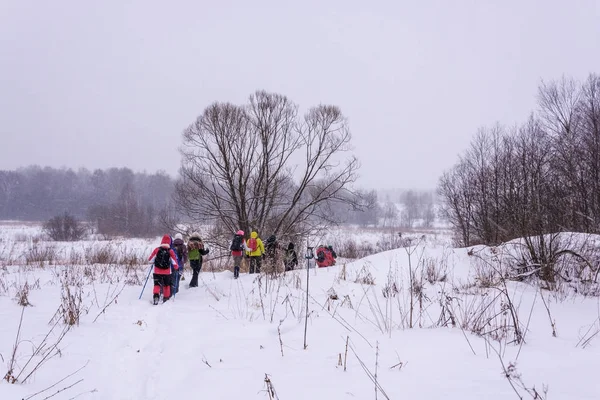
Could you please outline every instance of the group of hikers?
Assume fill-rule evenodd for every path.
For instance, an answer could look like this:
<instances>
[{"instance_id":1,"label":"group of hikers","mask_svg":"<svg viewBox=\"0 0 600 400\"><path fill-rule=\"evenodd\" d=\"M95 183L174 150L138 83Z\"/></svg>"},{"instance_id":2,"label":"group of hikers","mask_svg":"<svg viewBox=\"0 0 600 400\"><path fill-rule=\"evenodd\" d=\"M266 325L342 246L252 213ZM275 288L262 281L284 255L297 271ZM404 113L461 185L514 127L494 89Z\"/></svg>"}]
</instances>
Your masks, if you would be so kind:
<instances>
[{"instance_id":1,"label":"group of hikers","mask_svg":"<svg viewBox=\"0 0 600 400\"><path fill-rule=\"evenodd\" d=\"M185 279L183 275L183 270L188 261L193 274L189 284L189 288L198 287L198 277L202 267L203 256L209 254L209 248L204 243L198 232L193 232L190 236L186 245L181 234L177 233L173 239L169 234L163 236L159 247L155 248L148 259L154 264L153 277L154 282L153 293L153 304L158 304L162 288L163 302L168 301L171 296L178 293L180 281ZM255 231L251 232L250 237L246 240L243 230L238 230L234 235L229 245L230 254L233 259L233 271L235 279L239 278L239 274L244 256L248 261L248 274L260 273L264 261L268 267L268 272L279 272L282 263L285 271L294 270L298 265L298 259L294 243L290 242L281 257L282 249L275 235L270 235L264 243ZM319 246L316 251L316 262L319 267L324 267L335 265L336 253L331 246Z\"/></svg>"},{"instance_id":2,"label":"group of hikers","mask_svg":"<svg viewBox=\"0 0 600 400\"><path fill-rule=\"evenodd\" d=\"M190 237L186 246L181 233L176 234L174 239L169 235L164 235L161 241L161 245L153 250L148 260L153 263L153 279L154 283L153 292L153 304L158 304L162 287L163 302L168 301L171 296L178 293L180 280L184 279L183 276L183 270L185 265L188 261L193 273L189 286L194 287L198 287L198 278L202 265L202 256L209 254L209 249L204 244L198 232L194 232Z\"/></svg>"},{"instance_id":3,"label":"group of hikers","mask_svg":"<svg viewBox=\"0 0 600 400\"><path fill-rule=\"evenodd\" d=\"M270 235L264 243L258 235L256 231L252 231L248 240L245 239L243 230L238 230L233 237L229 245L229 249L233 258L234 278L238 279L243 257L245 256L248 260L249 274L260 273L262 268L263 260L268 264L270 271L277 272L283 260L284 271L290 271L295 269L298 264L298 259L294 243L290 242L286 249L282 260L280 256L281 247L275 235Z\"/></svg>"}]
</instances>

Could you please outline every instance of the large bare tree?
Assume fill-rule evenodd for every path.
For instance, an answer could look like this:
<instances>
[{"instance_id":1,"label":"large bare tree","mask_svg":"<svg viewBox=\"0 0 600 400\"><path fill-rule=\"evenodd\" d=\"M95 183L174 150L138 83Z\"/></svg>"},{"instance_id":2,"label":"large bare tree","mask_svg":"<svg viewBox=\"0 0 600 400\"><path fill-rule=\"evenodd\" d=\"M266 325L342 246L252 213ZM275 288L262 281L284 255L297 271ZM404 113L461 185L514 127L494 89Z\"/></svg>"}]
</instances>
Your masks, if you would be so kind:
<instances>
[{"instance_id":1,"label":"large bare tree","mask_svg":"<svg viewBox=\"0 0 600 400\"><path fill-rule=\"evenodd\" d=\"M299 117L298 106L283 95L258 91L251 95L246 105L236 105L229 103L212 103L183 133L181 177L176 187L175 201L192 222L202 224L210 223L220 228L227 235L240 228L246 231L256 230L262 235L274 234L285 237L298 237L331 222L329 210L335 202L358 205L358 199L351 189L357 175L358 161L350 152L351 135L346 119L338 107L327 105L315 106Z\"/></svg>"}]
</instances>

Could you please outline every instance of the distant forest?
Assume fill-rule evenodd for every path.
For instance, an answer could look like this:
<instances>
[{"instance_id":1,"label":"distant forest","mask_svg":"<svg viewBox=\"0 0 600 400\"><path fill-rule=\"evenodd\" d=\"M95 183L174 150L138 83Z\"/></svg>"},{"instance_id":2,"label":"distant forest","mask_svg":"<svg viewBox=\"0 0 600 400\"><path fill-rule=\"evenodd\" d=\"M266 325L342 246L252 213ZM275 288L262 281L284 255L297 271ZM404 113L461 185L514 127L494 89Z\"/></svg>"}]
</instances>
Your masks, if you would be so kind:
<instances>
[{"instance_id":1,"label":"distant forest","mask_svg":"<svg viewBox=\"0 0 600 400\"><path fill-rule=\"evenodd\" d=\"M45 221L57 215L67 213L79 219L96 222L99 233L128 234L153 234L158 228L158 214L168 207L174 188L175 180L163 172L151 174L134 172L127 168L112 168L104 170L70 169L57 169L49 167L31 166L11 171L0 171L0 220Z\"/></svg>"},{"instance_id":2,"label":"distant forest","mask_svg":"<svg viewBox=\"0 0 600 400\"><path fill-rule=\"evenodd\" d=\"M176 187L176 180L162 171L153 174L134 172L127 168L112 168L104 170L73 169L29 166L12 171L0 171L0 220L47 221L57 216L67 214L83 221L89 221L94 232L109 235L142 236L159 234L164 227L164 219L181 218L171 199ZM413 227L418 220L423 227L430 227L435 217L433 191L397 190L359 191L360 195L368 199L373 206L365 211L338 206L331 216L333 220L363 226L400 227Z\"/></svg>"}]
</instances>

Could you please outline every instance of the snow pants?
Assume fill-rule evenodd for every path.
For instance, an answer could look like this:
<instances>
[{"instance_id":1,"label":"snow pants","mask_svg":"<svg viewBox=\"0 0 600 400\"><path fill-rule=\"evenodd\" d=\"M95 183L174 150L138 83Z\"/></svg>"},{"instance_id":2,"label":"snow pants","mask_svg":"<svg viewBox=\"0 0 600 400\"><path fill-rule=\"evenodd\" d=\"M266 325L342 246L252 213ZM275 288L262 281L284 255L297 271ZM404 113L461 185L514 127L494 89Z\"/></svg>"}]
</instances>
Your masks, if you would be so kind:
<instances>
[{"instance_id":1,"label":"snow pants","mask_svg":"<svg viewBox=\"0 0 600 400\"><path fill-rule=\"evenodd\" d=\"M242 260L242 256L233 256L234 272L234 277L237 278L239 277L239 273L241 265Z\"/></svg>"},{"instance_id":2,"label":"snow pants","mask_svg":"<svg viewBox=\"0 0 600 400\"><path fill-rule=\"evenodd\" d=\"M197 287L198 285L198 277L202 267L202 262L199 258L198 260L190 260L190 266L192 270L193 274L189 285L191 287Z\"/></svg>"},{"instance_id":3,"label":"snow pants","mask_svg":"<svg viewBox=\"0 0 600 400\"><path fill-rule=\"evenodd\" d=\"M262 257L260 256L251 256L250 259L249 273L252 274L256 272L256 273L260 273Z\"/></svg>"},{"instance_id":4,"label":"snow pants","mask_svg":"<svg viewBox=\"0 0 600 400\"><path fill-rule=\"evenodd\" d=\"M159 297L162 287L163 296L163 300L168 300L171 296L171 285L172 283L171 274L158 274L154 273L153 276L154 284L153 291L154 297Z\"/></svg>"}]
</instances>

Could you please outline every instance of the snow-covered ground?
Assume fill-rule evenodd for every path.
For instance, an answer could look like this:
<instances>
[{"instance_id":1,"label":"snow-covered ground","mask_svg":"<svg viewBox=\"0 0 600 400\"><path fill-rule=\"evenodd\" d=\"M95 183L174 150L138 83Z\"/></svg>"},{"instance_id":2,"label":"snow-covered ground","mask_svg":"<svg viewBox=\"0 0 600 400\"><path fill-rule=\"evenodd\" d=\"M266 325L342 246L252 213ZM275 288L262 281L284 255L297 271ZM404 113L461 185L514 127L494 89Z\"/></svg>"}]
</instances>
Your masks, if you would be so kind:
<instances>
[{"instance_id":1,"label":"snow-covered ground","mask_svg":"<svg viewBox=\"0 0 600 400\"><path fill-rule=\"evenodd\" d=\"M47 244L26 239L27 231L14 240L15 230L0 234L2 250L0 284L0 372L2 376L13 366L6 378L0 385L0 399L93 399L270 399L292 400L315 399L504 399L533 397L533 388L547 399L600 399L600 383L597 379L600 353L600 305L598 298L569 294L556 295L525 283L481 285L481 263L494 262L487 250L479 247L475 256L466 249L452 249L443 234L416 236L412 246L388 251L328 268L292 271L276 279L243 274L235 281L231 272L201 272L200 287L189 289L183 280L181 291L172 301L153 307L151 281L138 300L148 267L116 264L90 264L76 257L50 265L33 262L26 266L24 256L30 248ZM155 244L142 239L122 242L123 248L146 255ZM78 324L66 330L62 315L69 316L69 308L83 310ZM97 242L55 245L66 251L102 245ZM30 306L21 307L17 300L26 285ZM368 234L356 231L357 241L368 241ZM307 278L309 282L308 316L305 321ZM267 392L266 376L277 393Z\"/></svg>"}]
</instances>

